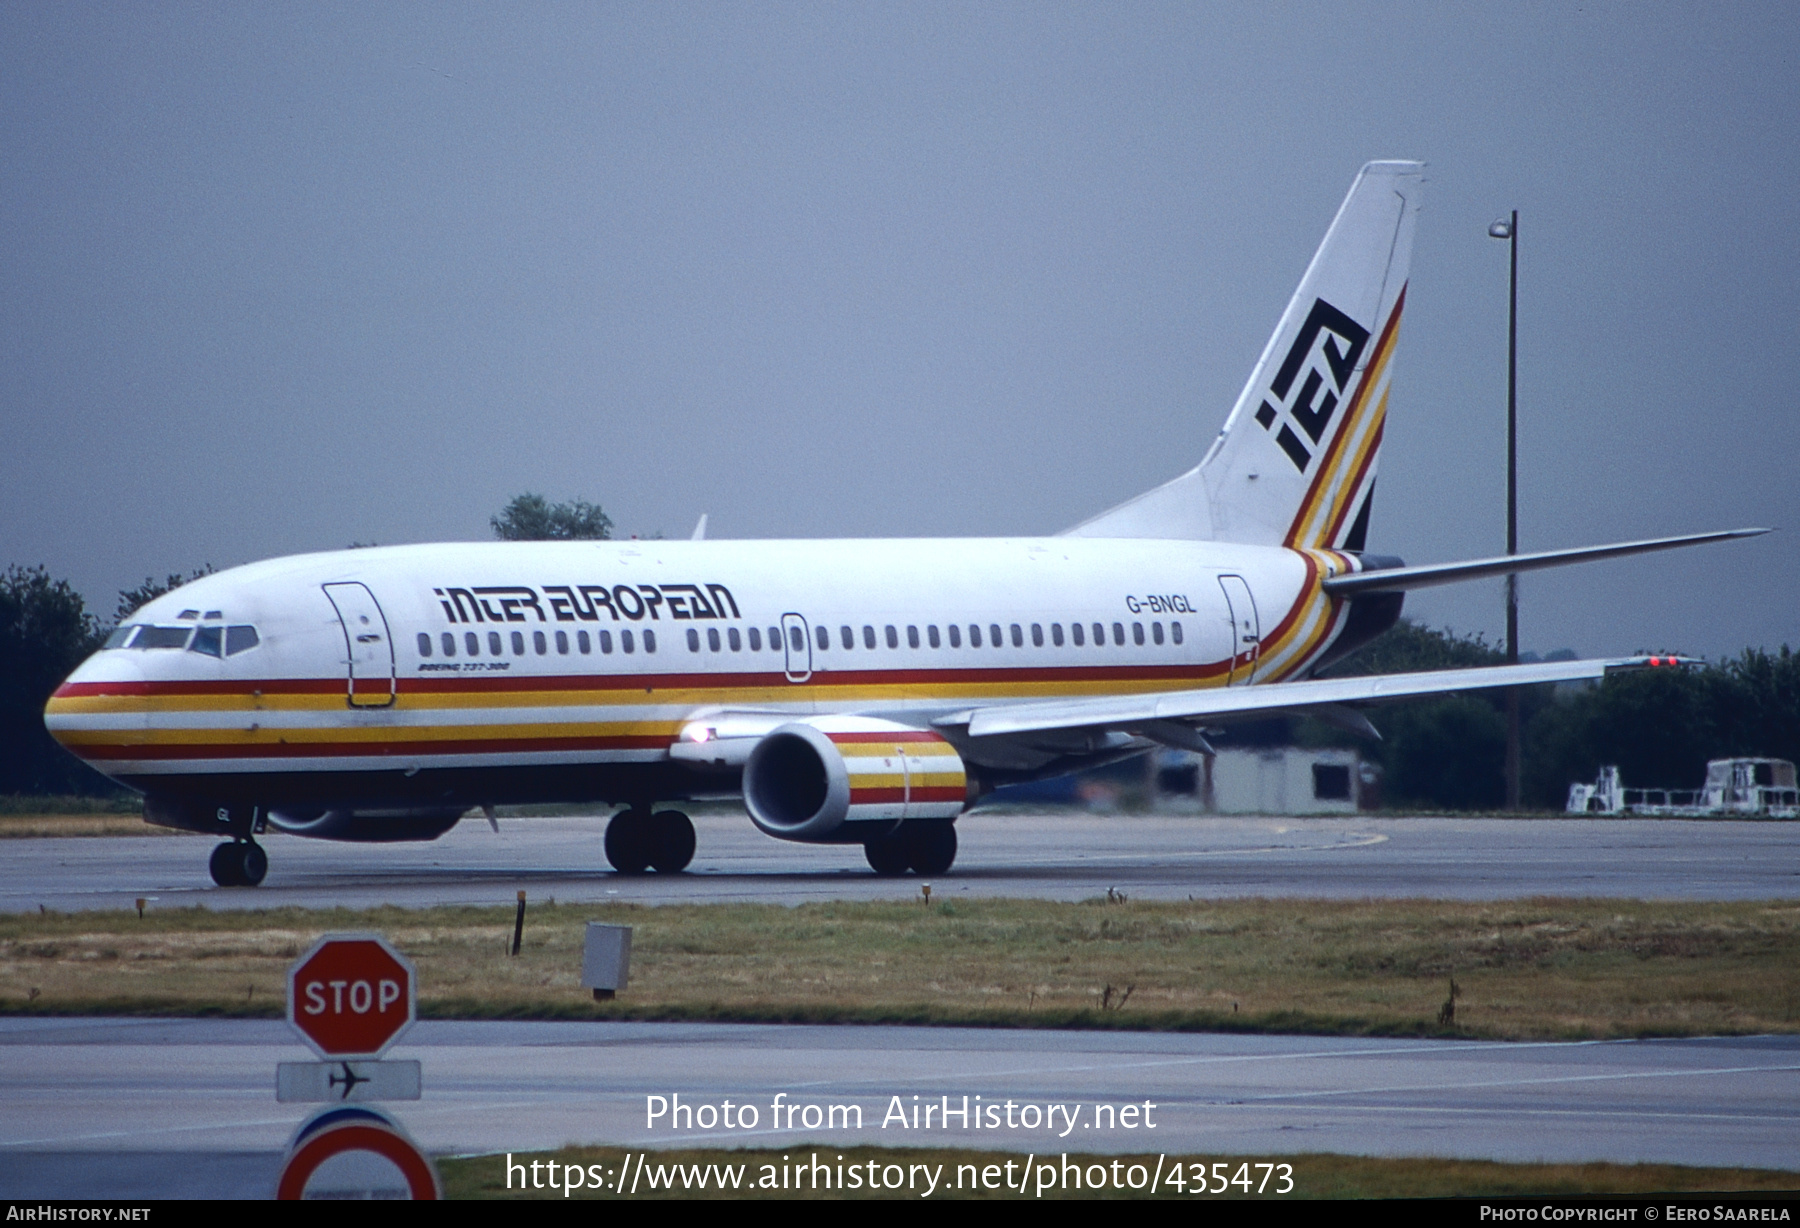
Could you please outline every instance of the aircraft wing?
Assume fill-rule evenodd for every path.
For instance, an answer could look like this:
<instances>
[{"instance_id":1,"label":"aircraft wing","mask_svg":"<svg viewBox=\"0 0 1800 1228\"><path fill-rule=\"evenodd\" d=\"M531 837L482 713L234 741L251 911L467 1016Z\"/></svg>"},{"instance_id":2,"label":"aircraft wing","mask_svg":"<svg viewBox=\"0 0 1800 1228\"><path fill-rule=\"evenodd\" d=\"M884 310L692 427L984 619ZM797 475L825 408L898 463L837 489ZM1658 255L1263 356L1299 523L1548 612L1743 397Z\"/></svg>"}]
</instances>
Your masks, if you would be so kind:
<instances>
[{"instance_id":1,"label":"aircraft wing","mask_svg":"<svg viewBox=\"0 0 1800 1228\"><path fill-rule=\"evenodd\" d=\"M1152 694L1111 696L1005 705L965 710L933 721L937 726L967 726L970 738L1053 730L1106 728L1129 729L1164 722L1253 717L1313 709L1323 710L1472 690L1601 678L1612 672L1691 663L1683 657L1658 656L1540 663L1321 680L1310 680Z\"/></svg>"}]
</instances>

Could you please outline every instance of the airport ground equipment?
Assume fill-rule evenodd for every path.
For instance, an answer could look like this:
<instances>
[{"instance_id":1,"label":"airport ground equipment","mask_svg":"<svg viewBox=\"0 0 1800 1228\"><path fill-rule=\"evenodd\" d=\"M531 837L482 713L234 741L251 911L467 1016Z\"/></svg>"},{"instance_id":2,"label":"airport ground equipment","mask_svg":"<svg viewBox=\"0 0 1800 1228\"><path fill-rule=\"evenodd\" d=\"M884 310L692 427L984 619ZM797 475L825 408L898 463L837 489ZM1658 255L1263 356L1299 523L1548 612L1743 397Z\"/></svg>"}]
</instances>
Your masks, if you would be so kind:
<instances>
[{"instance_id":1,"label":"airport ground equipment","mask_svg":"<svg viewBox=\"0 0 1800 1228\"><path fill-rule=\"evenodd\" d=\"M1676 817L1735 817L1800 818L1800 789L1796 785L1796 766L1787 760L1759 758L1709 760L1705 784L1698 790L1624 788L1618 766L1603 766L1594 784L1572 783L1566 807L1570 814L1621 814Z\"/></svg>"}]
</instances>

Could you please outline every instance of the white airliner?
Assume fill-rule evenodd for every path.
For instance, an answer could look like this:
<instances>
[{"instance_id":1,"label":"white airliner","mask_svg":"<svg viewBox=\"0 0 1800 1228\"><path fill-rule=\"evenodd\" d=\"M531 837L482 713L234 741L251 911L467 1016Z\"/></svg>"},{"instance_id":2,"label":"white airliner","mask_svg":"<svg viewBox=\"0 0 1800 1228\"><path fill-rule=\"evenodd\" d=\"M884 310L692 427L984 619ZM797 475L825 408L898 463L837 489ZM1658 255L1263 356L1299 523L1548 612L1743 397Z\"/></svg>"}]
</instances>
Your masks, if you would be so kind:
<instances>
[{"instance_id":1,"label":"white airliner","mask_svg":"<svg viewBox=\"0 0 1800 1228\"><path fill-rule=\"evenodd\" d=\"M1235 406L1197 467L1055 537L1011 539L493 543L374 548L276 559L206 576L144 606L54 694L45 717L54 737L102 772L145 794L149 822L223 835L210 867L220 885L255 885L268 869L257 835L269 830L343 841L433 840L475 807L559 801L623 804L606 831L606 856L621 873L682 871L695 851L692 822L660 802L739 796L761 831L790 841L862 844L876 873L944 873L956 854L955 818L991 787L1075 771L1162 746L1207 750L1215 726L1298 711L1371 733L1362 705L1442 692L1595 677L1656 659L1579 661L1322 681L1316 672L1394 624L1407 589L1757 533L1751 529L1417 568L1364 552L1424 168L1413 162L1374 162L1359 174Z\"/></svg>"}]
</instances>

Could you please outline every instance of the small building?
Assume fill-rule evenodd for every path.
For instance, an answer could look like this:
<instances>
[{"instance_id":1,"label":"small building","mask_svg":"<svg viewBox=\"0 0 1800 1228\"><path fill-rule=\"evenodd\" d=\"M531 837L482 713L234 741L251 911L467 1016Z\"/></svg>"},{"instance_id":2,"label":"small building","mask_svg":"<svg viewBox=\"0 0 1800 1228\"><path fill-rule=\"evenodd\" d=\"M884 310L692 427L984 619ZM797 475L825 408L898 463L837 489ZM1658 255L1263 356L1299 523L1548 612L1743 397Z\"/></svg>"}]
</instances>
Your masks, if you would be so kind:
<instances>
[{"instance_id":1,"label":"small building","mask_svg":"<svg viewBox=\"0 0 1800 1228\"><path fill-rule=\"evenodd\" d=\"M1328 748L1270 747L1247 749L1224 749L1211 756L1185 751L1164 750L1153 755L1154 789L1159 805L1193 799L1194 807L1200 813L1297 815L1350 813L1375 808L1378 771L1354 750Z\"/></svg>"}]
</instances>

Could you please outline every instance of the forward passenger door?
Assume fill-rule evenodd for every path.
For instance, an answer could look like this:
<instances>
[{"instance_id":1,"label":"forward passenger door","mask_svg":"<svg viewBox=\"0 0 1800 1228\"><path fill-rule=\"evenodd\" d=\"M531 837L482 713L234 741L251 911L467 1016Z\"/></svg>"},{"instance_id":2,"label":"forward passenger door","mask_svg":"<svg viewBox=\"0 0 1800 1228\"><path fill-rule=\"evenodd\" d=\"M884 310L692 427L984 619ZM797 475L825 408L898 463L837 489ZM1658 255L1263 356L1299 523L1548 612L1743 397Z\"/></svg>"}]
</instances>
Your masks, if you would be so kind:
<instances>
[{"instance_id":1,"label":"forward passenger door","mask_svg":"<svg viewBox=\"0 0 1800 1228\"><path fill-rule=\"evenodd\" d=\"M386 619L371 591L361 583L343 582L323 585L324 591L337 613L346 642L348 677L348 704L352 707L390 707L396 700L395 658Z\"/></svg>"}]
</instances>

